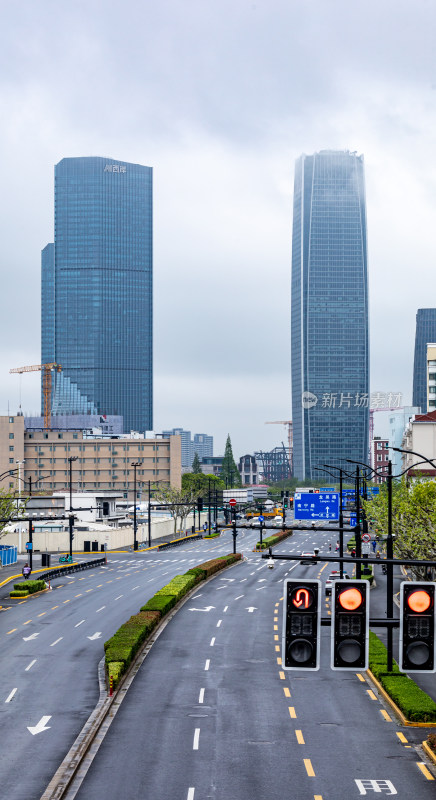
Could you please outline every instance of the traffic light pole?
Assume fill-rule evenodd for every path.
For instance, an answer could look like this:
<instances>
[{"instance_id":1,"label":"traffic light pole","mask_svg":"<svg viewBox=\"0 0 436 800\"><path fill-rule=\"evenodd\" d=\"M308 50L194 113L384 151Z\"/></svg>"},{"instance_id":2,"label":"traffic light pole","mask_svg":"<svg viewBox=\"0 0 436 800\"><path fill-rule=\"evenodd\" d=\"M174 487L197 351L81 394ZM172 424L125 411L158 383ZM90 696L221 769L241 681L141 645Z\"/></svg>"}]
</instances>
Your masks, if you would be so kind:
<instances>
[{"instance_id":1,"label":"traffic light pole","mask_svg":"<svg viewBox=\"0 0 436 800\"><path fill-rule=\"evenodd\" d=\"M236 522L236 509L235 507L231 509L231 513L233 518L232 523L233 548L233 553L236 554L236 539L237 535Z\"/></svg>"},{"instance_id":2,"label":"traffic light pole","mask_svg":"<svg viewBox=\"0 0 436 800\"><path fill-rule=\"evenodd\" d=\"M392 517L392 463L389 459L388 466L387 484L388 492L388 532L386 546L386 551L388 563L387 568L386 599L387 615L388 619L393 617L393 565L392 561L393 557ZM388 655L387 666L389 672L392 671L393 661L393 637L392 630L390 627L387 632L387 651Z\"/></svg>"}]
</instances>

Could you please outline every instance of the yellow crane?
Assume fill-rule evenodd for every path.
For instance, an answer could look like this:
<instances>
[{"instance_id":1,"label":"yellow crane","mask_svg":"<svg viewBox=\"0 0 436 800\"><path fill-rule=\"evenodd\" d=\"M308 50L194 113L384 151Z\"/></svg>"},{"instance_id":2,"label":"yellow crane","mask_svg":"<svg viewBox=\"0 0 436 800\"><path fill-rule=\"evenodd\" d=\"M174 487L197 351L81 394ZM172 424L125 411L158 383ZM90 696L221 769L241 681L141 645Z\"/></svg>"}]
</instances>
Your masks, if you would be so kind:
<instances>
[{"instance_id":1,"label":"yellow crane","mask_svg":"<svg viewBox=\"0 0 436 800\"><path fill-rule=\"evenodd\" d=\"M33 371L43 371L43 387L44 409L44 429L49 429L51 421L51 407L52 385L52 372L54 369L59 373L62 369L61 365L53 362L40 365L33 365L10 369L10 373L16 373L20 374Z\"/></svg>"},{"instance_id":2,"label":"yellow crane","mask_svg":"<svg viewBox=\"0 0 436 800\"><path fill-rule=\"evenodd\" d=\"M264 424L282 424L287 427L288 449L288 459L290 471L290 475L292 475L293 453L293 425L292 420L288 420L284 421L268 421Z\"/></svg>"}]
</instances>

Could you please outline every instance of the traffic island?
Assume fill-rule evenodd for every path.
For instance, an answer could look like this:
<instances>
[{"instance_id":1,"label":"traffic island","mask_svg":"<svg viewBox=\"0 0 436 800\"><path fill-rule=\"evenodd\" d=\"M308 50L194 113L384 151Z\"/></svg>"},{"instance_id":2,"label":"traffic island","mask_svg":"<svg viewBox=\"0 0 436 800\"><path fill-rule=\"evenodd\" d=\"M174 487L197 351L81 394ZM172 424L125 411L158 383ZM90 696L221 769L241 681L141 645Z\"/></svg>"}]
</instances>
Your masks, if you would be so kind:
<instances>
[{"instance_id":1,"label":"traffic island","mask_svg":"<svg viewBox=\"0 0 436 800\"><path fill-rule=\"evenodd\" d=\"M10 598L23 598L27 597L32 594L40 593L43 591L47 591L46 585L44 580L27 580L27 581L15 584L14 585L14 589L10 593Z\"/></svg>"},{"instance_id":2,"label":"traffic island","mask_svg":"<svg viewBox=\"0 0 436 800\"><path fill-rule=\"evenodd\" d=\"M259 552L275 545L292 535L293 531L292 529L286 529L286 530L263 539L262 544L259 540L256 544L255 548L255 552Z\"/></svg>"}]
</instances>

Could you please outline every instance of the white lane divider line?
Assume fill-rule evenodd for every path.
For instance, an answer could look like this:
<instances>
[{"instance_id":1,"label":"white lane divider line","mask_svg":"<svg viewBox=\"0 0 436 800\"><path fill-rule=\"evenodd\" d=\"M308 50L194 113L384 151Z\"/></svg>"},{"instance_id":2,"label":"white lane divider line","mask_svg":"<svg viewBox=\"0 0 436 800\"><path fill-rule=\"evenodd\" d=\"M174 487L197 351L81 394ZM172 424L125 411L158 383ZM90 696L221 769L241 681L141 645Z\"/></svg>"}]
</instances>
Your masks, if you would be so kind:
<instances>
[{"instance_id":1,"label":"white lane divider line","mask_svg":"<svg viewBox=\"0 0 436 800\"><path fill-rule=\"evenodd\" d=\"M198 702L199 704L203 704L204 700L204 696L205 690L206 689L202 688L200 690Z\"/></svg>"},{"instance_id":2,"label":"white lane divider line","mask_svg":"<svg viewBox=\"0 0 436 800\"><path fill-rule=\"evenodd\" d=\"M36 659L33 659L25 669L25 671L29 671L34 664L36 663Z\"/></svg>"},{"instance_id":3,"label":"white lane divider line","mask_svg":"<svg viewBox=\"0 0 436 800\"><path fill-rule=\"evenodd\" d=\"M123 594L119 595L119 596L114 599L117 600L123 597Z\"/></svg>"},{"instance_id":4,"label":"white lane divider line","mask_svg":"<svg viewBox=\"0 0 436 800\"><path fill-rule=\"evenodd\" d=\"M194 800L195 789L194 787L190 787L188 790L187 800Z\"/></svg>"},{"instance_id":5,"label":"white lane divider line","mask_svg":"<svg viewBox=\"0 0 436 800\"><path fill-rule=\"evenodd\" d=\"M139 585L134 587L133 586L132 591L137 589L140 588Z\"/></svg>"},{"instance_id":6,"label":"white lane divider line","mask_svg":"<svg viewBox=\"0 0 436 800\"><path fill-rule=\"evenodd\" d=\"M210 663L210 659L207 659L205 663L205 671L208 671L209 669Z\"/></svg>"},{"instance_id":7,"label":"white lane divider line","mask_svg":"<svg viewBox=\"0 0 436 800\"><path fill-rule=\"evenodd\" d=\"M199 748L199 742L200 732L200 728L196 728L195 730L193 742L193 750L198 750Z\"/></svg>"},{"instance_id":8,"label":"white lane divider line","mask_svg":"<svg viewBox=\"0 0 436 800\"><path fill-rule=\"evenodd\" d=\"M106 606L104 606L100 607L97 611L96 609L96 613L98 613L102 610L106 608Z\"/></svg>"},{"instance_id":9,"label":"white lane divider line","mask_svg":"<svg viewBox=\"0 0 436 800\"><path fill-rule=\"evenodd\" d=\"M217 623L216 627L219 628L221 626L222 620L220 619Z\"/></svg>"},{"instance_id":10,"label":"white lane divider line","mask_svg":"<svg viewBox=\"0 0 436 800\"><path fill-rule=\"evenodd\" d=\"M228 606L225 606L223 610L223 612L227 612L228 608Z\"/></svg>"},{"instance_id":11,"label":"white lane divider line","mask_svg":"<svg viewBox=\"0 0 436 800\"><path fill-rule=\"evenodd\" d=\"M240 595L234 598L236 600L240 599L244 597L243 593L242 595Z\"/></svg>"},{"instance_id":12,"label":"white lane divider line","mask_svg":"<svg viewBox=\"0 0 436 800\"><path fill-rule=\"evenodd\" d=\"M195 595L192 599L194 599L198 598L202 596L201 592L200 594Z\"/></svg>"},{"instance_id":13,"label":"white lane divider line","mask_svg":"<svg viewBox=\"0 0 436 800\"><path fill-rule=\"evenodd\" d=\"M85 619L83 619L74 626L75 628L78 627L85 622Z\"/></svg>"},{"instance_id":14,"label":"white lane divider line","mask_svg":"<svg viewBox=\"0 0 436 800\"><path fill-rule=\"evenodd\" d=\"M245 579L241 579L240 582L243 582L247 580L247 578L243 578Z\"/></svg>"},{"instance_id":15,"label":"white lane divider line","mask_svg":"<svg viewBox=\"0 0 436 800\"><path fill-rule=\"evenodd\" d=\"M211 640L210 645L211 647L214 646L215 642L215 638L214 636Z\"/></svg>"},{"instance_id":16,"label":"white lane divider line","mask_svg":"<svg viewBox=\"0 0 436 800\"><path fill-rule=\"evenodd\" d=\"M17 688L14 688L10 693L6 700L4 701L7 703L9 703L12 699L17 691Z\"/></svg>"},{"instance_id":17,"label":"white lane divider line","mask_svg":"<svg viewBox=\"0 0 436 800\"><path fill-rule=\"evenodd\" d=\"M58 643L63 639L63 637L59 637L58 639L53 642L50 646L51 647L55 646Z\"/></svg>"}]
</instances>

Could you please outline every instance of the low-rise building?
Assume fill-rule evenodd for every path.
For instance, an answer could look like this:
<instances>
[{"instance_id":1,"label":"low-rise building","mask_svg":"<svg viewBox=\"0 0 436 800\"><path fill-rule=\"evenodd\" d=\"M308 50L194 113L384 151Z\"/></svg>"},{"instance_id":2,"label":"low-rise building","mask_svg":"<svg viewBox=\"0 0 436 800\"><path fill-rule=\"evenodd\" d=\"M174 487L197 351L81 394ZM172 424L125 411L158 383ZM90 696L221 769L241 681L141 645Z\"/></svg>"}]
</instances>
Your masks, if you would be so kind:
<instances>
[{"instance_id":1,"label":"low-rise building","mask_svg":"<svg viewBox=\"0 0 436 800\"><path fill-rule=\"evenodd\" d=\"M372 481L376 484L380 484L386 481L387 472L389 457L389 443L387 439L383 439L380 437L374 437L372 441L371 464L372 468L378 472L382 473L382 475L373 474Z\"/></svg>"},{"instance_id":2,"label":"low-rise building","mask_svg":"<svg viewBox=\"0 0 436 800\"><path fill-rule=\"evenodd\" d=\"M406 428L402 443L402 449L412 451L421 455L416 455L412 453L403 453L403 458L402 469L410 469L409 475L414 476L427 476L436 477L436 469L426 462L420 464L425 458L436 463L436 410L425 414L414 416L409 422Z\"/></svg>"}]
</instances>

